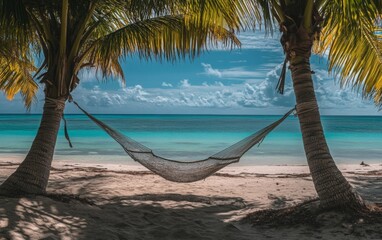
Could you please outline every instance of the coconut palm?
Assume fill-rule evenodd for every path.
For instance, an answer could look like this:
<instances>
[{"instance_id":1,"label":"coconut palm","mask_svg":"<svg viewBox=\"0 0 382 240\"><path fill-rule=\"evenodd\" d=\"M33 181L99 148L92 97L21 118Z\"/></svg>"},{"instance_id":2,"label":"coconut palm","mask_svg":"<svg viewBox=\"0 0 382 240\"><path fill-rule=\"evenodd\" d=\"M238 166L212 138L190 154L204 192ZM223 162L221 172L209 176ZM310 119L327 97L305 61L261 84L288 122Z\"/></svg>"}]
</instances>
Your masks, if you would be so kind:
<instances>
[{"instance_id":1,"label":"coconut palm","mask_svg":"<svg viewBox=\"0 0 382 240\"><path fill-rule=\"evenodd\" d=\"M239 28L240 13L246 10L232 0L156 0L80 0L53 0L49 1L37 0L16 0L10 1L0 0L0 90L4 91L10 100L18 91L23 95L25 106L30 107L37 90L36 79L44 86L45 102L40 126L30 150L25 159L17 169L0 187L0 193L9 195L22 194L42 194L46 191L56 140L66 101L71 93L80 82L78 74L83 68L93 68L105 78L115 76L124 82L124 77L120 63L121 58L136 54L145 59L159 59L174 60L188 56L194 57L207 47L216 45L219 41L227 46L240 45L233 31Z\"/></svg>"},{"instance_id":2,"label":"coconut palm","mask_svg":"<svg viewBox=\"0 0 382 240\"><path fill-rule=\"evenodd\" d=\"M272 31L274 26L278 23L281 33L281 42L286 57L280 79L277 87L279 92L283 93L287 61L291 72L296 101L296 109L301 129L306 156L315 187L322 207L327 208L341 207L359 209L365 206L362 200L344 177L337 167L330 153L323 131L312 79L313 72L310 66L310 59L312 50L320 54L328 54L329 71L333 71L343 85L351 85L357 89L361 89L365 97L374 98L377 104L382 103L382 39L376 35L376 22L382 14L382 0L352 0L348 1L334 0L272 0L270 1L259 1L261 5L260 10L265 19L264 23L267 30ZM250 1L246 3L254 8L259 7L254 5Z\"/></svg>"}]
</instances>

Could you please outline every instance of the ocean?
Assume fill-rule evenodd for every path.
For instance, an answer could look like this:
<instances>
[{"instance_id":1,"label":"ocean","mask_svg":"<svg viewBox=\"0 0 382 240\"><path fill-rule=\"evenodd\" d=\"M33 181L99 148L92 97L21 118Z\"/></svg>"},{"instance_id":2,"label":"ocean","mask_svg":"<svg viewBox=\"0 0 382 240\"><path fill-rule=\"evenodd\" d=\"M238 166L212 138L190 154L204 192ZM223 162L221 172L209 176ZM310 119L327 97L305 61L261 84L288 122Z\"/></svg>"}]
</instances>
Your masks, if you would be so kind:
<instances>
[{"instance_id":1,"label":"ocean","mask_svg":"<svg viewBox=\"0 0 382 240\"><path fill-rule=\"evenodd\" d=\"M185 161L203 159L221 150L277 120L280 116L205 115L94 115L114 128L149 147L157 154L167 158ZM382 163L382 116L323 116L322 120L330 149L337 163L359 163L363 160L367 163ZM71 160L86 163L90 162L97 163L131 164L133 162L118 144L84 115L66 115L69 133L74 147L70 148L64 136L62 123L56 147L55 159L62 160ZM306 164L302 141L297 118L292 115L270 134L260 146L256 146L244 155L239 164L244 165L263 165ZM7 156L26 154L36 133L41 115L0 115L0 155Z\"/></svg>"}]
</instances>

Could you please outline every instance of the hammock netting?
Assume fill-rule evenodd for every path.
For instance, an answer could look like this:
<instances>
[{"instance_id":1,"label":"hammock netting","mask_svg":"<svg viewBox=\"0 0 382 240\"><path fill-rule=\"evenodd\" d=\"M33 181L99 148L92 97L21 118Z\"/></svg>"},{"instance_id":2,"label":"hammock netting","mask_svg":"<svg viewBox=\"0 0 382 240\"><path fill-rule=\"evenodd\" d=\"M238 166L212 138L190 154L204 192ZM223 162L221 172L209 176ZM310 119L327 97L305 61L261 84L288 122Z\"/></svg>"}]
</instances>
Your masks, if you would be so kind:
<instances>
[{"instance_id":1,"label":"hammock netting","mask_svg":"<svg viewBox=\"0 0 382 240\"><path fill-rule=\"evenodd\" d=\"M205 179L219 170L232 163L238 162L243 155L246 152L255 145L261 143L265 137L294 111L294 108L288 112L281 118L275 122L251 135L221 151L205 159L189 162L168 159L155 155L151 149L113 129L90 114L83 109L75 102L73 103L94 122L117 142L118 142L130 157L151 171L170 181L177 182L193 182Z\"/></svg>"}]
</instances>

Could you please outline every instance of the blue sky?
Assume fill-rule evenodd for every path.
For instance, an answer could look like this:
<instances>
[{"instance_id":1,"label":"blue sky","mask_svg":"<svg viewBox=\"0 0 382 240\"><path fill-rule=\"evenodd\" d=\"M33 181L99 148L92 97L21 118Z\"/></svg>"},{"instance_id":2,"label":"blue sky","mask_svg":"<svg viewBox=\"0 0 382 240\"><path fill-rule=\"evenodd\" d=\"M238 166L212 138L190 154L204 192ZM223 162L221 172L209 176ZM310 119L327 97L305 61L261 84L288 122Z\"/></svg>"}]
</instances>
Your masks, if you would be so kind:
<instances>
[{"instance_id":1,"label":"blue sky","mask_svg":"<svg viewBox=\"0 0 382 240\"><path fill-rule=\"evenodd\" d=\"M91 113L142 114L282 114L295 105L295 100L290 78L288 74L284 96L277 94L275 88L281 69L281 65L284 58L277 34L272 38L265 36L262 31L241 33L240 38L242 45L242 49L227 50L217 49L206 52L194 60L181 61L174 63L151 61L147 62L136 57L127 58L123 63L123 67L126 79L126 85L122 85L119 81L99 82L93 71L83 71L80 76L81 84L72 94L76 101ZM348 88L342 88L327 71L326 57L312 56L312 68L315 72L314 79L317 97L322 115L381 115L371 101L362 100L361 96ZM19 95L11 102L0 96L0 113L26 113ZM43 97L42 87L32 108L31 113L41 113ZM80 113L72 104L68 104L66 113Z\"/></svg>"}]
</instances>

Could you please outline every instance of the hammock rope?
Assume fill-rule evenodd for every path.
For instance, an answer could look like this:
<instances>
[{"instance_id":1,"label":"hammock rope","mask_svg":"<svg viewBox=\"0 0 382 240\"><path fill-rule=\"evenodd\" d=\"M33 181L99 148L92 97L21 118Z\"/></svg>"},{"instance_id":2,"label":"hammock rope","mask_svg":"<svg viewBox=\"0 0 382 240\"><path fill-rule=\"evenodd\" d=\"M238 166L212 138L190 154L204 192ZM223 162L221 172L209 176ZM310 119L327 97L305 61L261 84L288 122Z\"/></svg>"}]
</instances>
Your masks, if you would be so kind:
<instances>
[{"instance_id":1,"label":"hammock rope","mask_svg":"<svg viewBox=\"0 0 382 240\"><path fill-rule=\"evenodd\" d=\"M193 182L202 180L228 165L239 161L242 156L251 148L255 145L261 143L267 135L289 116L296 109L294 108L289 111L280 119L264 128L208 158L201 160L197 160L189 162L173 160L164 158L157 155L149 148L115 130L93 116L79 106L77 102L73 101L76 106L95 123L117 142L118 142L130 157L151 171L170 181L177 182Z\"/></svg>"}]
</instances>

